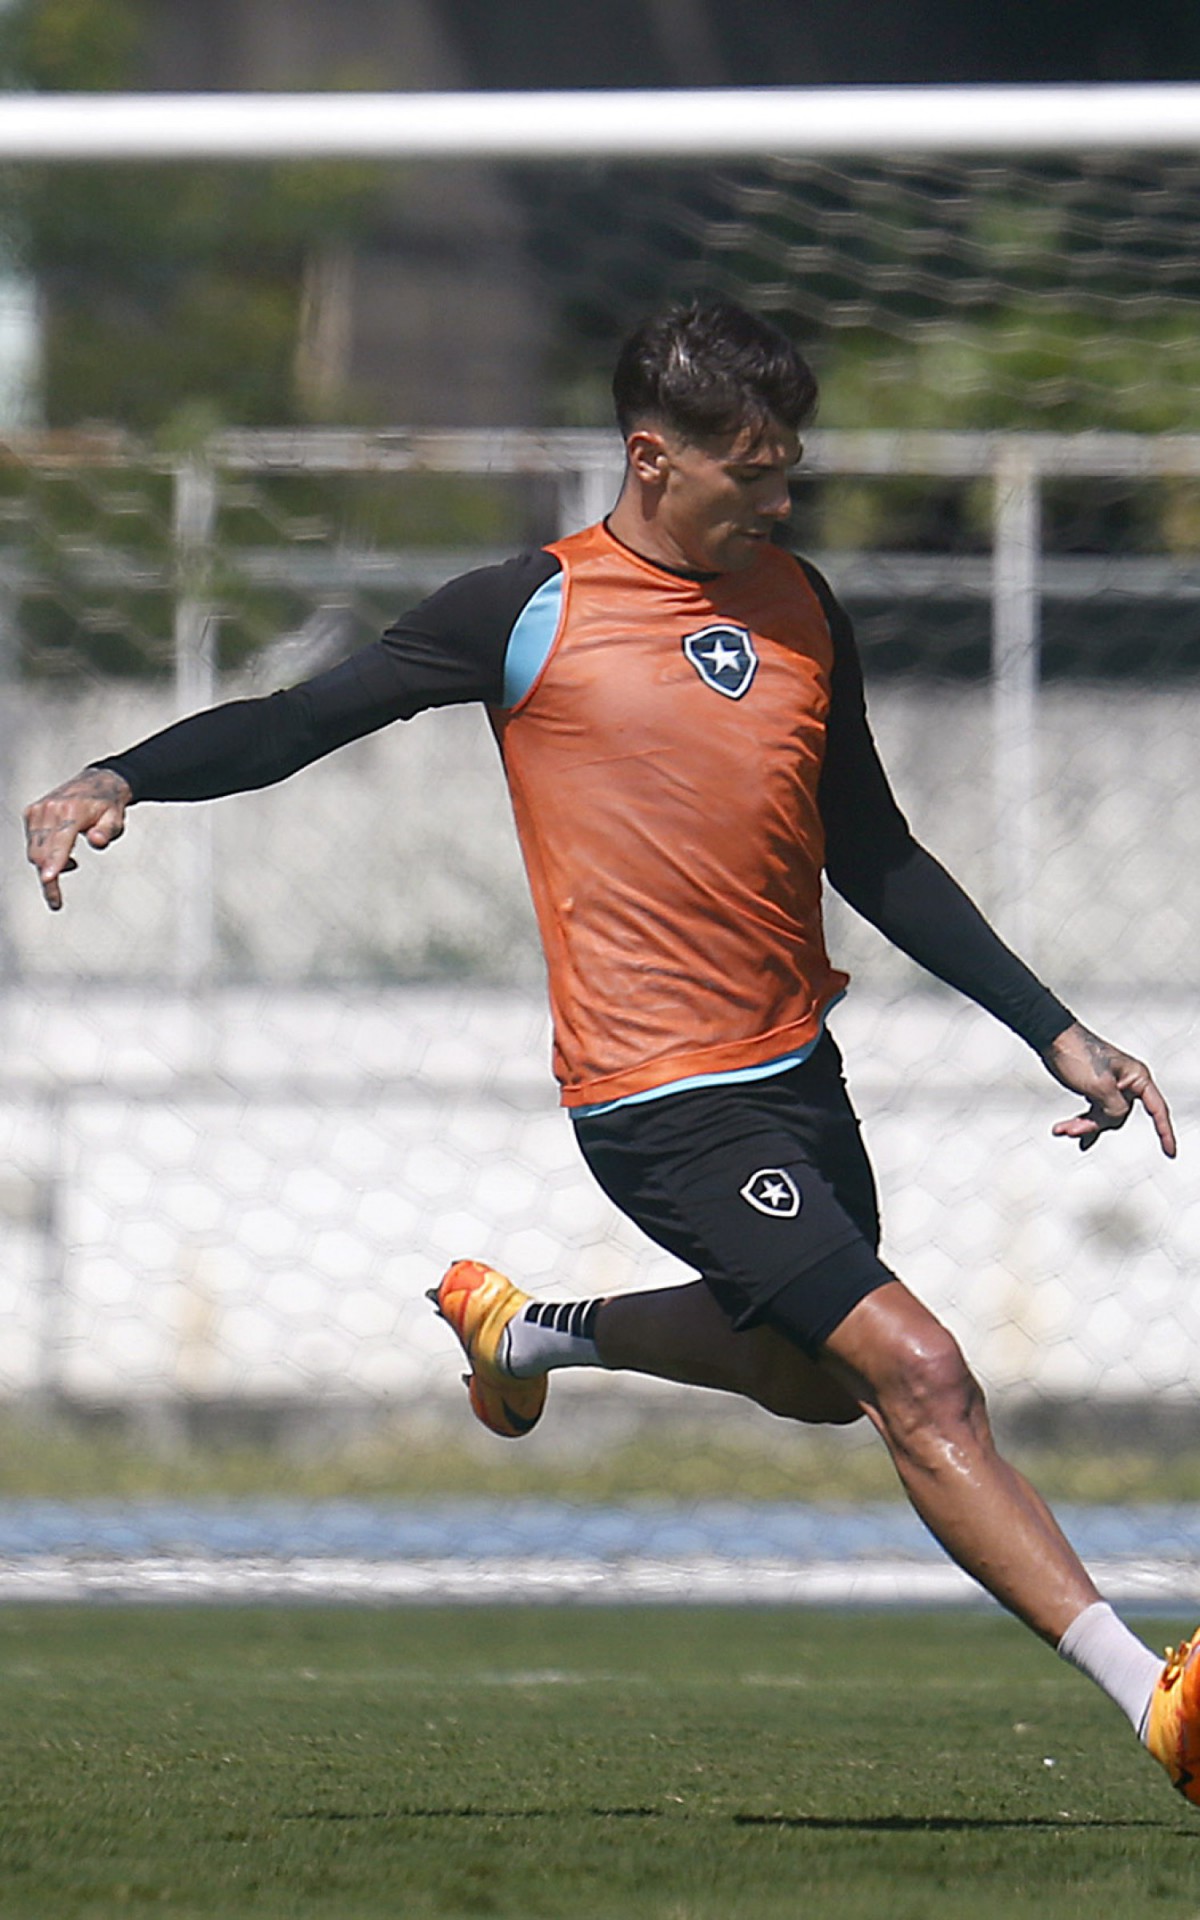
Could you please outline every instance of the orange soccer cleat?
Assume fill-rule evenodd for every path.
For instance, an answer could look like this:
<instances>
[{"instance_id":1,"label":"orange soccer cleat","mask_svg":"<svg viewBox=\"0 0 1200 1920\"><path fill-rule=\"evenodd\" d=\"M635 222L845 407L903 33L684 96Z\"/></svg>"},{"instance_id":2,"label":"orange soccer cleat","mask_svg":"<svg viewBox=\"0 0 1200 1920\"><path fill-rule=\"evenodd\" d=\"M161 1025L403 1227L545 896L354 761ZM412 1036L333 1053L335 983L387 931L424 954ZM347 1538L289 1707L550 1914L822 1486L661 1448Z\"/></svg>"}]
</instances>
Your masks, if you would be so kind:
<instances>
[{"instance_id":1,"label":"orange soccer cleat","mask_svg":"<svg viewBox=\"0 0 1200 1920\"><path fill-rule=\"evenodd\" d=\"M1168 1652L1166 1663L1151 1700L1147 1744L1150 1752L1161 1762L1178 1791L1194 1803L1200 1804L1200 1629L1173 1654Z\"/></svg>"},{"instance_id":2,"label":"orange soccer cleat","mask_svg":"<svg viewBox=\"0 0 1200 1920\"><path fill-rule=\"evenodd\" d=\"M519 1438L529 1433L541 1417L548 1389L545 1375L519 1380L507 1372L502 1364L503 1336L513 1318L529 1303L530 1297L514 1286L504 1275L476 1260L458 1260L450 1266L437 1288L430 1291L428 1297L459 1339L472 1372L464 1377L472 1410L483 1425L500 1437Z\"/></svg>"}]
</instances>

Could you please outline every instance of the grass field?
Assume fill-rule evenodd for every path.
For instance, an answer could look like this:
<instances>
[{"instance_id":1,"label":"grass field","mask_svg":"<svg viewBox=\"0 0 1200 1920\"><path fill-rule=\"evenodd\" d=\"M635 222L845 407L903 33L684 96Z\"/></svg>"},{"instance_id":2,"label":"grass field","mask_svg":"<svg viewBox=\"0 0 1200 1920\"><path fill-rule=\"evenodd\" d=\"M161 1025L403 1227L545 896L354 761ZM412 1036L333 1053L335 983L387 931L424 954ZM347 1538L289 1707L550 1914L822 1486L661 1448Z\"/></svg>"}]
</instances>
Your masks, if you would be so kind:
<instances>
[{"instance_id":1,"label":"grass field","mask_svg":"<svg viewBox=\"0 0 1200 1920\"><path fill-rule=\"evenodd\" d=\"M703 1417L647 1417L645 1408L625 1432L577 1419L570 1430L552 1422L517 1448L502 1448L466 1420L465 1401L456 1400L427 1427L407 1413L312 1437L311 1420L300 1445L279 1437L179 1436L177 1445L123 1423L82 1424L69 1418L0 1416L0 1498L88 1499L285 1497L289 1499L540 1497L623 1503L643 1492L658 1500L755 1499L903 1500L887 1451L866 1428L818 1429L772 1419L741 1402L708 1399ZM1189 1429L1133 1440L1079 1424L1064 1444L1034 1447L1006 1440L1005 1451L1055 1501L1120 1504L1200 1501L1200 1449Z\"/></svg>"},{"instance_id":2,"label":"grass field","mask_svg":"<svg viewBox=\"0 0 1200 1920\"><path fill-rule=\"evenodd\" d=\"M994 1614L832 1615L776 1610L171 1610L145 1607L0 1611L0 1913L64 1920L142 1914L345 1920L576 1916L586 1920L994 1920L1017 1915L1044 1920L1196 1920L1200 1913L1200 1815L1175 1796L1109 1705L1006 1619Z\"/></svg>"}]
</instances>

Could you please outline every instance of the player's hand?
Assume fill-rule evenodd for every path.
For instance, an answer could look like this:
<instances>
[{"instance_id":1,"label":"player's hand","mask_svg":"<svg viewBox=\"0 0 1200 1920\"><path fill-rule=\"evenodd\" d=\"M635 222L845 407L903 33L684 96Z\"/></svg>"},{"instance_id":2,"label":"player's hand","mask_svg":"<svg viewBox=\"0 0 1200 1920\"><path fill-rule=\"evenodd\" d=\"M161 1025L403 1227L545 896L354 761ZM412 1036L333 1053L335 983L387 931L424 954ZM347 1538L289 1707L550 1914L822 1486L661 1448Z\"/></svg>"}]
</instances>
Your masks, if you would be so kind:
<instances>
[{"instance_id":1,"label":"player's hand","mask_svg":"<svg viewBox=\"0 0 1200 1920\"><path fill-rule=\"evenodd\" d=\"M62 909L61 876L77 868L71 851L80 835L96 850L105 848L124 833L126 809L132 800L132 790L120 775L109 769L88 768L30 805L24 812L27 858L37 869L44 899L52 912Z\"/></svg>"},{"instance_id":2,"label":"player's hand","mask_svg":"<svg viewBox=\"0 0 1200 1920\"><path fill-rule=\"evenodd\" d=\"M1176 1140L1167 1103L1146 1066L1076 1023L1056 1038L1041 1056L1049 1071L1062 1085L1088 1099L1087 1111L1053 1125L1053 1135L1077 1140L1083 1152L1094 1146L1102 1133L1122 1127L1136 1104L1142 1105L1154 1126L1164 1155L1175 1158Z\"/></svg>"}]
</instances>

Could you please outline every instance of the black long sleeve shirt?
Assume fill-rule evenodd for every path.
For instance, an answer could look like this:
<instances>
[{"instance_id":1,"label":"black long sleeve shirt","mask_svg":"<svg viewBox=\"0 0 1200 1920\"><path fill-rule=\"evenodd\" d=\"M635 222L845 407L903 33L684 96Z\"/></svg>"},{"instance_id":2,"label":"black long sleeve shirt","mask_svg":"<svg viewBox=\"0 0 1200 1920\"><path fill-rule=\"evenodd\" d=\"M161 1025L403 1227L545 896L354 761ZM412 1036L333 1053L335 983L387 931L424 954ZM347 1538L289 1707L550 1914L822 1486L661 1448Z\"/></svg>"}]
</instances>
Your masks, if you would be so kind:
<instances>
[{"instance_id":1,"label":"black long sleeve shirt","mask_svg":"<svg viewBox=\"0 0 1200 1920\"><path fill-rule=\"evenodd\" d=\"M190 717L97 764L115 770L128 782L135 800L194 801L272 785L352 740L429 708L469 702L503 706L506 656L513 627L534 592L559 570L556 556L538 548L451 581L342 663L287 691L225 703ZM834 645L831 697L819 801L826 838L826 875L833 888L901 951L984 1008L1041 1052L1074 1018L997 935L958 884L913 836L891 790L869 728L858 652L850 622L820 573L802 562L825 611Z\"/></svg>"}]
</instances>

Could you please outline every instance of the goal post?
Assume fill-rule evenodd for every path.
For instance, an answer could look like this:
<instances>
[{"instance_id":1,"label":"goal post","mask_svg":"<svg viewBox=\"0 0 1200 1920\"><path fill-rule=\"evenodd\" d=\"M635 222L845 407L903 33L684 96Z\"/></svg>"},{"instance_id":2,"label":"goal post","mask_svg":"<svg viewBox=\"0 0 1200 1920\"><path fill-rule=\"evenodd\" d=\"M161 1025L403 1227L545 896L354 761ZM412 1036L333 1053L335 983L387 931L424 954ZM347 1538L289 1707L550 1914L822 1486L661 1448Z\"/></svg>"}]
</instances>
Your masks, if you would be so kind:
<instances>
[{"instance_id":1,"label":"goal post","mask_svg":"<svg viewBox=\"0 0 1200 1920\"><path fill-rule=\"evenodd\" d=\"M369 158L423 160L720 160L777 156L1080 152L1087 149L1194 149L1200 142L1200 84L789 88L437 93L113 94L6 96L0 124L0 161Z\"/></svg>"}]
</instances>

